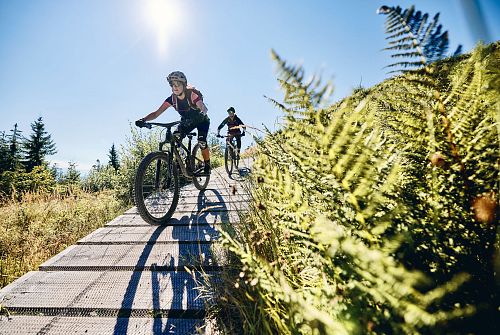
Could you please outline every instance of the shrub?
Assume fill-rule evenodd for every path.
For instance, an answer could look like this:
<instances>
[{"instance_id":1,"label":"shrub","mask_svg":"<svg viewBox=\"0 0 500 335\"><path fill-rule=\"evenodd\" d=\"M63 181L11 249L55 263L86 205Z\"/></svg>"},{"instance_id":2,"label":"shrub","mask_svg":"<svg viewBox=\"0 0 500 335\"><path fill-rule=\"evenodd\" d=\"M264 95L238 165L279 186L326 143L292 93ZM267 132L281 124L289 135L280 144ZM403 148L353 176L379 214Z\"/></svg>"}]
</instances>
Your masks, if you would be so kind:
<instances>
[{"instance_id":1,"label":"shrub","mask_svg":"<svg viewBox=\"0 0 500 335\"><path fill-rule=\"evenodd\" d=\"M41 165L33 168L32 172L27 172L23 170L7 171L2 172L0 176L0 195L4 198L12 195L17 196L27 192L33 192L35 191L45 193L51 193L56 187L56 182L50 170L45 165Z\"/></svg>"}]
</instances>

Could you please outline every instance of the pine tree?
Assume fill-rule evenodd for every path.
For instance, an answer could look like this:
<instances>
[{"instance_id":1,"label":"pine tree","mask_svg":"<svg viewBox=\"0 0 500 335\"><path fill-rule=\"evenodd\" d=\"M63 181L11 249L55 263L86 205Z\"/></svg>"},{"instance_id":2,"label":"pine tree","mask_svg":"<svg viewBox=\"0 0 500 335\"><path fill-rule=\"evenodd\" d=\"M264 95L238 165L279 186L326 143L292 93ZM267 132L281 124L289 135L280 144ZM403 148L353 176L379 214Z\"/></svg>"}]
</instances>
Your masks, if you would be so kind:
<instances>
[{"instance_id":1,"label":"pine tree","mask_svg":"<svg viewBox=\"0 0 500 335\"><path fill-rule=\"evenodd\" d=\"M51 167L49 168L50 172L53 177L55 181L59 182L62 181L63 177L63 173L62 169L58 167L56 163L53 163Z\"/></svg>"},{"instance_id":2,"label":"pine tree","mask_svg":"<svg viewBox=\"0 0 500 335\"><path fill-rule=\"evenodd\" d=\"M22 144L23 138L19 129L16 122L13 129L10 130L11 134L7 136L8 146L7 162L6 166L8 171L14 171L22 168L21 161L22 155L21 157L21 152L20 148Z\"/></svg>"},{"instance_id":3,"label":"pine tree","mask_svg":"<svg viewBox=\"0 0 500 335\"><path fill-rule=\"evenodd\" d=\"M77 169L77 164L74 162L69 162L69 166L66 172L63 176L62 179L62 183L68 185L76 185L80 183L81 181L81 175L79 171Z\"/></svg>"},{"instance_id":4,"label":"pine tree","mask_svg":"<svg viewBox=\"0 0 500 335\"><path fill-rule=\"evenodd\" d=\"M92 164L92 169L96 171L100 171L102 168L101 164L99 159L96 159L96 162L93 166Z\"/></svg>"},{"instance_id":5,"label":"pine tree","mask_svg":"<svg viewBox=\"0 0 500 335\"><path fill-rule=\"evenodd\" d=\"M25 141L23 145L23 149L25 154L25 164L27 171L31 171L35 166L39 166L43 164L45 156L52 155L56 153L55 145L51 138L51 135L45 130L45 126L41 116L35 122L31 124L32 133L29 138Z\"/></svg>"},{"instance_id":6,"label":"pine tree","mask_svg":"<svg viewBox=\"0 0 500 335\"><path fill-rule=\"evenodd\" d=\"M118 155L116 150L115 147L114 142L109 152L108 156L110 160L109 159L109 164L116 170L114 171L118 171L119 168L119 166L120 168Z\"/></svg>"},{"instance_id":7,"label":"pine tree","mask_svg":"<svg viewBox=\"0 0 500 335\"><path fill-rule=\"evenodd\" d=\"M8 170L9 162L9 147L8 142L5 135L5 132L2 131L0 134L0 173L1 173Z\"/></svg>"}]
</instances>

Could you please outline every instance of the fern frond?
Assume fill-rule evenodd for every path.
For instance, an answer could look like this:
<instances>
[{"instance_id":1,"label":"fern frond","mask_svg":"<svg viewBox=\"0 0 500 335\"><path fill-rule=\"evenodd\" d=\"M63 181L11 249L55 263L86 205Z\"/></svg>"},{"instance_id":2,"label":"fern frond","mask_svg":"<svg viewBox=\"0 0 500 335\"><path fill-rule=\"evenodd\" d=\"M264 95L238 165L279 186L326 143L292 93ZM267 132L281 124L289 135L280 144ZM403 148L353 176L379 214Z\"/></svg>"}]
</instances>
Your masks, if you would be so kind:
<instances>
[{"instance_id":1,"label":"fern frond","mask_svg":"<svg viewBox=\"0 0 500 335\"><path fill-rule=\"evenodd\" d=\"M412 68L412 70L416 66L425 64L425 60L419 60L421 61L407 62L399 62L391 64L385 67L390 68L395 67ZM400 72L400 70L394 70L390 72Z\"/></svg>"},{"instance_id":2,"label":"fern frond","mask_svg":"<svg viewBox=\"0 0 500 335\"><path fill-rule=\"evenodd\" d=\"M400 67L396 72L405 72L409 68L419 68L443 57L448 48L449 41L447 32L441 32L442 26L438 25L439 13L428 23L428 13L423 15L420 11L415 12L414 5L403 11L400 6L394 7L382 6L378 11L379 14L387 15L386 26L386 32L390 47L383 50L394 51L406 50L409 52L397 53L391 57L399 57L418 58L421 60L412 62L396 63L389 65L389 67Z\"/></svg>"},{"instance_id":3,"label":"fern frond","mask_svg":"<svg viewBox=\"0 0 500 335\"><path fill-rule=\"evenodd\" d=\"M333 85L331 81L327 81L324 85L320 76L314 75L307 81L304 79L305 73L304 69L300 66L290 66L283 60L279 56L273 49L271 52L271 56L278 66L278 72L279 82L285 93L284 101L297 109L304 110L329 105L333 92Z\"/></svg>"},{"instance_id":4,"label":"fern frond","mask_svg":"<svg viewBox=\"0 0 500 335\"><path fill-rule=\"evenodd\" d=\"M288 111L287 107L284 105L280 103L276 100L272 98L270 98L264 95L265 98L269 101L276 107L283 112L287 113Z\"/></svg>"}]
</instances>

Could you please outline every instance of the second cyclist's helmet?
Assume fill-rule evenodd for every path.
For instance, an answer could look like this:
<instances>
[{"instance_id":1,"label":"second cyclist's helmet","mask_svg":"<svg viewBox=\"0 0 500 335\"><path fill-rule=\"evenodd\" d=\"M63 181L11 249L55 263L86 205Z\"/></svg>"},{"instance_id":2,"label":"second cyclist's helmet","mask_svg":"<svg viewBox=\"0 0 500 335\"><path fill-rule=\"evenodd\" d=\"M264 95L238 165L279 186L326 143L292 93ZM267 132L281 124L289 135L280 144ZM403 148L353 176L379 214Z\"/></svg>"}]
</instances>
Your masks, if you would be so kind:
<instances>
[{"instance_id":1,"label":"second cyclist's helmet","mask_svg":"<svg viewBox=\"0 0 500 335\"><path fill-rule=\"evenodd\" d=\"M234 107L229 107L227 110L227 112L231 114L231 113L235 113L235 111Z\"/></svg>"},{"instance_id":2,"label":"second cyclist's helmet","mask_svg":"<svg viewBox=\"0 0 500 335\"><path fill-rule=\"evenodd\" d=\"M185 87L187 84L187 79L183 72L179 71L174 71L167 76L167 80L170 85L172 84L172 81L178 81L183 83Z\"/></svg>"}]
</instances>

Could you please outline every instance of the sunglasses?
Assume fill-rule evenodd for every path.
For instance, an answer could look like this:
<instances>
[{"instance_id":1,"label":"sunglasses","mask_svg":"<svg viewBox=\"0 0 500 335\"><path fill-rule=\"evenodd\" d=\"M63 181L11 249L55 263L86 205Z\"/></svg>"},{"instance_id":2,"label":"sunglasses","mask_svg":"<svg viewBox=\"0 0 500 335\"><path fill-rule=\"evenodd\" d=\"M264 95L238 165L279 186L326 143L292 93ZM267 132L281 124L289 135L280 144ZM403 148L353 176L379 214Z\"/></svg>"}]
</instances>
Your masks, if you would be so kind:
<instances>
[{"instance_id":1,"label":"sunglasses","mask_svg":"<svg viewBox=\"0 0 500 335\"><path fill-rule=\"evenodd\" d=\"M183 86L184 85L180 82L173 81L170 85L172 88L178 88Z\"/></svg>"}]
</instances>

